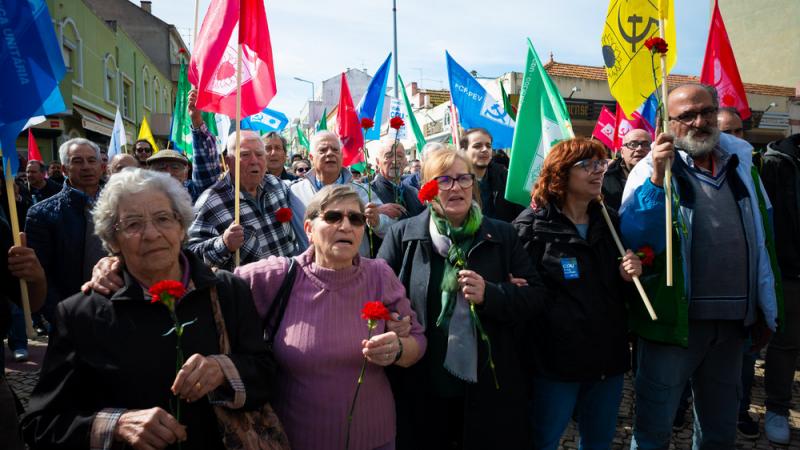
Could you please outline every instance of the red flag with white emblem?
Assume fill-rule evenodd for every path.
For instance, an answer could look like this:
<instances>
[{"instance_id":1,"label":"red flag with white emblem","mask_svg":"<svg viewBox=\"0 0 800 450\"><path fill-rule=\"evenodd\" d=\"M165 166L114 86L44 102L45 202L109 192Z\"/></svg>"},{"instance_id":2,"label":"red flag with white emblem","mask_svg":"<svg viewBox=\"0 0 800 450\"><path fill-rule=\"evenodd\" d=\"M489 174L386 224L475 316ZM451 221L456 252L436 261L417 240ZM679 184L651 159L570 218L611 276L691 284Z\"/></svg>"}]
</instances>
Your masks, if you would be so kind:
<instances>
[{"instance_id":1,"label":"red flag with white emblem","mask_svg":"<svg viewBox=\"0 0 800 450\"><path fill-rule=\"evenodd\" d=\"M346 78L344 72L341 77L341 90L336 122L337 132L342 142L342 146L343 166L349 166L357 163L363 160L362 148L365 145L360 122L357 112L355 108Z\"/></svg>"},{"instance_id":2,"label":"red flag with white emblem","mask_svg":"<svg viewBox=\"0 0 800 450\"><path fill-rule=\"evenodd\" d=\"M230 117L236 117L237 64L238 44L242 44L241 117L246 117L260 112L266 107L277 92L269 31L263 0L212 0L197 36L193 50L187 78L198 89L197 108L204 111L220 113Z\"/></svg>"}]
</instances>

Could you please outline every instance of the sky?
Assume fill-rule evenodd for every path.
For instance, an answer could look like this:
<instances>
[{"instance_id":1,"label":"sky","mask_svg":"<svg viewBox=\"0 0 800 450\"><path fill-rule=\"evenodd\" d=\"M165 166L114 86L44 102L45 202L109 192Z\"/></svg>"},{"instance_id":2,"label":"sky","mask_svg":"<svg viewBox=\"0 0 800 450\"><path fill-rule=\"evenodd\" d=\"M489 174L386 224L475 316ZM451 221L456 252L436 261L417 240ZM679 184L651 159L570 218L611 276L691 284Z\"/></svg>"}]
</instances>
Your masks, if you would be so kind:
<instances>
[{"instance_id":1,"label":"sky","mask_svg":"<svg viewBox=\"0 0 800 450\"><path fill-rule=\"evenodd\" d=\"M547 61L551 51L558 62L602 66L600 39L608 2L600 0L397 0L397 20L399 71L406 84L416 80L421 87L434 89L447 88L445 49L467 70L476 70L480 76L497 77L509 71L521 71L526 60L526 38L530 38L541 59ZM322 91L321 82L351 68L364 68L372 75L393 47L392 0L265 0L278 89L269 107L295 118L311 95L311 85L293 79L297 77L315 82L317 97ZM678 58L673 74L698 75L701 70L711 11L707 1L677 0L675 4ZM194 0L153 0L152 12L161 19L176 26L190 48L194 24ZM200 0L200 24L211 1Z\"/></svg>"}]
</instances>

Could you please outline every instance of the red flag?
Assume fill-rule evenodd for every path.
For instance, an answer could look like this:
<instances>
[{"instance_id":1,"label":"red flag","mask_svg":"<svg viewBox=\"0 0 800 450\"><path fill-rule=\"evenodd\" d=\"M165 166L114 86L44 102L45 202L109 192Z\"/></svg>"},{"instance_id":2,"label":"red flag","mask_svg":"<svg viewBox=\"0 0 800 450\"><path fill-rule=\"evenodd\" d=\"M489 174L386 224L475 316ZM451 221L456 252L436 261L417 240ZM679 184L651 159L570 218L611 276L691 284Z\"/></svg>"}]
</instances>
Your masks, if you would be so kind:
<instances>
[{"instance_id":1,"label":"red flag","mask_svg":"<svg viewBox=\"0 0 800 450\"><path fill-rule=\"evenodd\" d=\"M701 83L714 86L718 93L720 105L726 107L732 107L738 110L742 120L749 119L751 113L728 36L717 2L715 2L709 33L704 61L700 79Z\"/></svg>"},{"instance_id":2,"label":"red flag","mask_svg":"<svg viewBox=\"0 0 800 450\"><path fill-rule=\"evenodd\" d=\"M242 43L241 118L263 111L277 92L274 71L270 38L263 0L212 0L197 36L197 41L192 53L188 74L189 81L198 89L197 104L198 109L236 117L237 61L238 44Z\"/></svg>"},{"instance_id":3,"label":"red flag","mask_svg":"<svg viewBox=\"0 0 800 450\"><path fill-rule=\"evenodd\" d=\"M616 117L604 106L603 106L596 125L592 134L596 138L609 148L615 148L613 143L616 127Z\"/></svg>"},{"instance_id":4,"label":"red flag","mask_svg":"<svg viewBox=\"0 0 800 450\"><path fill-rule=\"evenodd\" d=\"M625 135L630 131L634 129L640 129L649 130L650 129L649 125L638 112L634 112L630 118L628 118L618 102L616 106L615 129L612 149L616 152L622 147L622 142Z\"/></svg>"},{"instance_id":5,"label":"red flag","mask_svg":"<svg viewBox=\"0 0 800 450\"><path fill-rule=\"evenodd\" d=\"M37 144L32 133L32 131L29 127L28 132L28 161L34 160L39 161L43 161L42 157Z\"/></svg>"},{"instance_id":6,"label":"red flag","mask_svg":"<svg viewBox=\"0 0 800 450\"><path fill-rule=\"evenodd\" d=\"M341 80L341 88L339 104L337 115L337 132L342 142L343 166L349 166L357 163L363 160L362 149L364 145L364 139L359 118L353 102L344 72L342 73Z\"/></svg>"}]
</instances>

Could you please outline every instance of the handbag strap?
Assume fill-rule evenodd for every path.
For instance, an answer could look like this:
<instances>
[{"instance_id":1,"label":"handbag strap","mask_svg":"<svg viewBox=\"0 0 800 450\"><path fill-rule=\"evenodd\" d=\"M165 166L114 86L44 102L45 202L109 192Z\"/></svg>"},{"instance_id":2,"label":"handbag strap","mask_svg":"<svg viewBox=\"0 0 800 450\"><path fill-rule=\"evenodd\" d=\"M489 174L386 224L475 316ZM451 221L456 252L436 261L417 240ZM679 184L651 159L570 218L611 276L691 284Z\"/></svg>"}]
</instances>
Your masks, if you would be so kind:
<instances>
[{"instance_id":1,"label":"handbag strap","mask_svg":"<svg viewBox=\"0 0 800 450\"><path fill-rule=\"evenodd\" d=\"M210 289L210 294L213 317L218 333L220 354L226 355L230 353L231 349L226 327L219 302L216 286L212 286Z\"/></svg>"},{"instance_id":2,"label":"handbag strap","mask_svg":"<svg viewBox=\"0 0 800 450\"><path fill-rule=\"evenodd\" d=\"M293 286L297 270L297 264L295 258L290 257L287 271L283 281L263 321L264 337L265 341L270 347L274 341L274 337L281 322L284 315Z\"/></svg>"}]
</instances>

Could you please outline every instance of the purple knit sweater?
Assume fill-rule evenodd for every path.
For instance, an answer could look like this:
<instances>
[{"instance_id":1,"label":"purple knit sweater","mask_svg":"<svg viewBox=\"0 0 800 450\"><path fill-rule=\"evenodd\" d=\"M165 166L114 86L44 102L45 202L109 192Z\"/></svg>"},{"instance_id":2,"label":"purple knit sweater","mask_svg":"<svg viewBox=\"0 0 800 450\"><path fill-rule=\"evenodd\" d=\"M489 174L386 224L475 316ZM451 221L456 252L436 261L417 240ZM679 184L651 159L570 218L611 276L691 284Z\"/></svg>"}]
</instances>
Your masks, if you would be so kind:
<instances>
[{"instance_id":1,"label":"purple knit sweater","mask_svg":"<svg viewBox=\"0 0 800 450\"><path fill-rule=\"evenodd\" d=\"M276 396L273 405L286 430L293 450L344 450L348 415L362 363L361 341L367 337L367 323L360 316L361 309L366 301L380 300L393 312L412 317L412 337L416 339L423 354L426 344L423 328L418 322L402 285L385 261L357 257L353 266L342 270L325 269L314 264L314 249L312 245L298 259L299 265L291 295L283 318L275 336L274 351L279 366ZM387 446L392 449L395 436L395 406L389 383L382 367L368 363L365 377L356 403L352 427L350 448L354 450L369 450ZM235 273L250 284L257 310L263 318L275 296L288 268L288 259L272 257L237 268ZM373 335L385 332L385 323L380 321Z\"/></svg>"}]
</instances>

